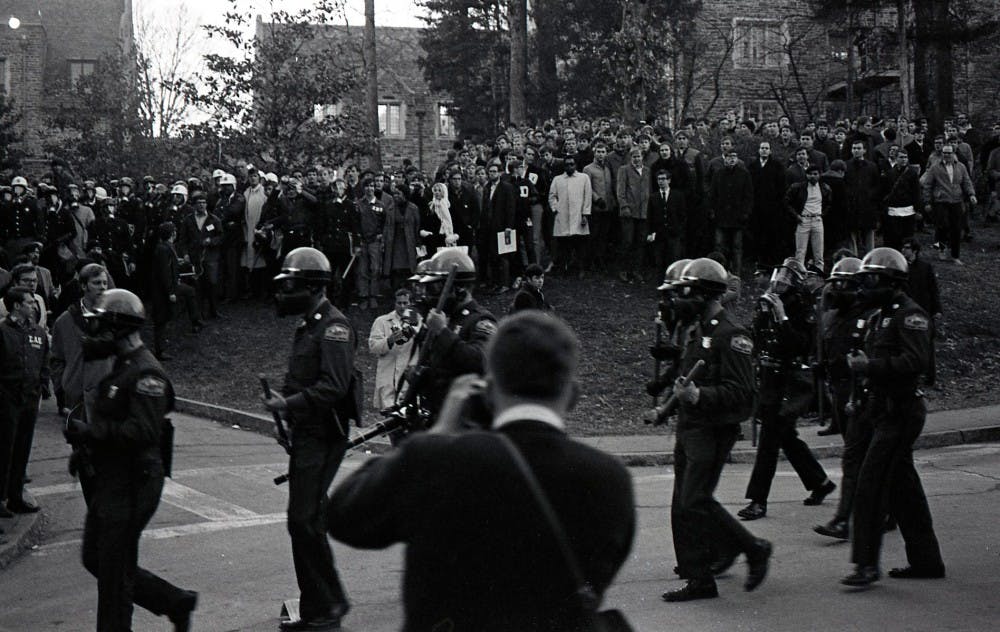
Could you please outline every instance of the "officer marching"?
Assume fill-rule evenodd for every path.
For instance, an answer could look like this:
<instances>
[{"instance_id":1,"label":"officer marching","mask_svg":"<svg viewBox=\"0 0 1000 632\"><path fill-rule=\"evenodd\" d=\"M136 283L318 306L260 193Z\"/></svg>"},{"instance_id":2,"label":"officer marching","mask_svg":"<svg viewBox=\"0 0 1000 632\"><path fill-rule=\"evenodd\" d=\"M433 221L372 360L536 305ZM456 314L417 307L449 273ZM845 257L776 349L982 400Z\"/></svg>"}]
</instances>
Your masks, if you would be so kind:
<instances>
[{"instance_id":1,"label":"officer marching","mask_svg":"<svg viewBox=\"0 0 1000 632\"><path fill-rule=\"evenodd\" d=\"M889 576L895 578L944 578L945 569L926 497L913 462L912 447L922 431L926 416L926 406L918 386L921 377L929 368L931 341L931 321L929 315L904 292L908 277L908 265L904 256L893 248L875 248L865 256L856 275L860 286L859 301L874 310L865 349L848 357L847 364L856 377L866 379L868 387L866 407L873 434L858 475L853 516L852 560L856 570L842 580L843 584L855 587L869 586L880 578L879 562L884 526L888 513L896 520L904 539L908 566L889 570Z\"/></svg>"},{"instance_id":2,"label":"officer marching","mask_svg":"<svg viewBox=\"0 0 1000 632\"><path fill-rule=\"evenodd\" d=\"M863 348L868 329L868 322L873 310L857 300L858 282L855 276L861 265L861 259L846 257L835 264L827 281L825 300L830 308L822 316L820 324L823 349L823 363L819 368L822 381L829 385L833 406L833 425L843 433L845 444L841 459L842 473L840 499L834 516L828 523L814 527L815 532L828 537L845 540L849 537L849 524L857 481L857 474L871 438L871 426L863 412L863 386L850 371L847 360L852 353Z\"/></svg>"},{"instance_id":3,"label":"officer marching","mask_svg":"<svg viewBox=\"0 0 1000 632\"><path fill-rule=\"evenodd\" d=\"M335 567L332 551L326 536L322 507L347 448L349 421L359 419L359 385L355 376L354 361L357 338L350 320L327 299L326 291L331 279L331 268L326 256L312 247L301 247L293 250L285 257L280 274L274 278L278 316L299 315L302 319L295 333L283 391L263 400L266 409L286 417L291 430L288 520L295 570L300 592L300 619L281 623L281 630L338 631L342 617L349 611L349 603Z\"/></svg>"},{"instance_id":4,"label":"officer marching","mask_svg":"<svg viewBox=\"0 0 1000 632\"><path fill-rule=\"evenodd\" d=\"M83 336L83 353L86 361L115 357L112 371L100 382L97 399L86 422L71 417L64 432L71 445L84 447L89 455L88 473L81 473L87 507L82 549L84 567L98 579L97 631L124 632L131 629L133 602L157 615L168 616L176 631L187 632L197 600L197 593L176 587L137 565L140 534L157 509L172 450L172 429L165 417L173 408L174 393L172 384L158 361L142 341L139 332L147 318L140 298L126 289L113 289L102 293L86 318L89 333Z\"/></svg>"},{"instance_id":5,"label":"officer marching","mask_svg":"<svg viewBox=\"0 0 1000 632\"><path fill-rule=\"evenodd\" d=\"M704 377L689 380L679 376L673 386L673 394L680 400L675 449L675 480L672 503L672 523L679 575L688 582L682 588L664 593L662 599L672 602L718 597L714 576L728 569L740 553L745 553L749 568L744 586L749 592L759 586L766 576L773 545L755 537L713 497L727 457L737 438L740 423L749 412L755 389L752 362L753 342L747 333L721 305L720 298L727 288L728 273L719 263L706 258L690 261L674 285L678 294L674 302L677 316L684 328L679 374L686 377L700 360L705 364Z\"/></svg>"}]
</instances>

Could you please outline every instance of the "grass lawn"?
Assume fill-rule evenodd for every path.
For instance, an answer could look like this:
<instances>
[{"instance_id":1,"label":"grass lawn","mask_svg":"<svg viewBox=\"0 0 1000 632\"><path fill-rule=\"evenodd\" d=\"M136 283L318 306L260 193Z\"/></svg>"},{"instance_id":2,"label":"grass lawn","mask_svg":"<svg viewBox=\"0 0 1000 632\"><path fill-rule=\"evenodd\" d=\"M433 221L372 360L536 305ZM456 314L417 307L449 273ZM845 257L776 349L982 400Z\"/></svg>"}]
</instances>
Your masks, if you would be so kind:
<instances>
[{"instance_id":1,"label":"grass lawn","mask_svg":"<svg viewBox=\"0 0 1000 632\"><path fill-rule=\"evenodd\" d=\"M546 280L545 295L578 334L582 347L580 378L583 388L582 399L568 420L571 432L582 435L659 433L642 423L641 414L651 403L643 388L653 369L647 350L654 337L653 321L659 277L638 285L623 284L605 270L581 279L549 275ZM976 407L1000 401L992 389L1000 368L1000 286L996 274L1000 248L1000 228L977 226L974 242L963 244L964 267L935 261L944 307L943 329L937 343L938 387L926 391L930 410ZM270 304L244 302L223 307L226 320L211 321L199 336L184 335L188 324L182 320L171 323L171 353L175 359L166 364L179 396L260 413L257 373L266 374L274 385L280 385L297 320L291 317L278 320ZM366 378L366 389L374 388L375 358L367 350L367 336L374 317L389 310L388 305L377 311L353 309L352 318L362 341L356 359ZM757 290L746 287L735 313L745 322ZM481 300L497 315L505 314L512 294ZM932 241L931 235L920 235L925 245Z\"/></svg>"}]
</instances>

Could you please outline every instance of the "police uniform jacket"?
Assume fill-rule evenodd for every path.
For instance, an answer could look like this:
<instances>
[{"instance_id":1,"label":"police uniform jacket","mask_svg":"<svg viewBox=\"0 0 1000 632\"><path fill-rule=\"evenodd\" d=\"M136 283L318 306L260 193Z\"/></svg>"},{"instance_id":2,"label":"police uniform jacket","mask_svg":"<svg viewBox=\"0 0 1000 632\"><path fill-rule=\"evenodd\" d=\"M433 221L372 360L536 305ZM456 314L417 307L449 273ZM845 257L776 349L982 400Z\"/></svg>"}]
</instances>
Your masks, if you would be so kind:
<instances>
[{"instance_id":1,"label":"police uniform jacket","mask_svg":"<svg viewBox=\"0 0 1000 632\"><path fill-rule=\"evenodd\" d=\"M19 198L14 198L3 204L0 210L0 236L4 241L16 239L38 238L42 230L42 216L39 212L35 198L26 196ZM12 256L17 253L8 253Z\"/></svg>"},{"instance_id":2,"label":"police uniform jacket","mask_svg":"<svg viewBox=\"0 0 1000 632\"><path fill-rule=\"evenodd\" d=\"M554 425L528 418L507 423L496 431L470 431L457 436L419 434L411 437L389 456L370 460L339 485L327 506L327 528L333 537L353 547L382 548L398 543L406 543L403 598L406 632L441 630L496 632L510 630L560 632L580 629L579 612L564 608L575 589L549 527L511 457L494 433L503 433L515 444L537 479L563 527L584 576L600 598L627 557L635 532L634 494L628 472L615 458L570 439Z\"/></svg>"},{"instance_id":3,"label":"police uniform jacket","mask_svg":"<svg viewBox=\"0 0 1000 632\"><path fill-rule=\"evenodd\" d=\"M173 409L174 397L173 387L162 367L147 347L141 346L126 355L116 359L112 371L98 385L98 395L88 427L87 444L91 448L95 467L100 472L103 468L161 463L160 445L166 415Z\"/></svg>"},{"instance_id":4,"label":"police uniform jacket","mask_svg":"<svg viewBox=\"0 0 1000 632\"><path fill-rule=\"evenodd\" d=\"M289 414L293 423L331 431L333 437L346 437L348 420L342 415L354 374L354 354L357 343L356 334L349 319L325 298L306 316L296 330L282 393L286 399Z\"/></svg>"},{"instance_id":5,"label":"police uniform jacket","mask_svg":"<svg viewBox=\"0 0 1000 632\"><path fill-rule=\"evenodd\" d=\"M749 413L755 390L752 359L754 344L747 331L737 323L725 309L695 324L684 333L687 338L683 348L680 363L680 375L686 376L700 358L706 365L694 382L701 389L697 404L680 403L678 428L739 424Z\"/></svg>"},{"instance_id":6,"label":"police uniform jacket","mask_svg":"<svg viewBox=\"0 0 1000 632\"><path fill-rule=\"evenodd\" d=\"M932 323L925 310L906 294L898 291L889 305L878 310L871 317L870 333L866 342L867 354L869 358L868 366L865 374L873 396L878 399L907 399L915 397L920 377L929 368L931 348L930 328Z\"/></svg>"},{"instance_id":7,"label":"police uniform jacket","mask_svg":"<svg viewBox=\"0 0 1000 632\"><path fill-rule=\"evenodd\" d=\"M222 221L224 229L224 245L229 246L240 245L245 239L245 219L246 201L242 193L234 192L228 197L220 198L214 214Z\"/></svg>"},{"instance_id":8,"label":"police uniform jacket","mask_svg":"<svg viewBox=\"0 0 1000 632\"><path fill-rule=\"evenodd\" d=\"M436 410L446 395L453 379L458 376L470 373L485 374L485 350L490 339L497 330L497 324L495 316L487 310L478 305L477 301L471 300L456 308L449 316L449 325L437 333L430 343L430 388L422 393L428 396L431 410Z\"/></svg>"},{"instance_id":9,"label":"police uniform jacket","mask_svg":"<svg viewBox=\"0 0 1000 632\"><path fill-rule=\"evenodd\" d=\"M133 244L137 247L141 246L147 230L147 222L142 201L138 198L130 195L119 199L118 209L119 215L126 223Z\"/></svg>"},{"instance_id":10,"label":"police uniform jacket","mask_svg":"<svg viewBox=\"0 0 1000 632\"><path fill-rule=\"evenodd\" d=\"M872 309L856 304L845 310L837 309L829 310L823 314L822 323L823 364L830 379L834 381L847 381L851 375L845 358L851 351L863 349L868 331L869 321Z\"/></svg>"},{"instance_id":11,"label":"police uniform jacket","mask_svg":"<svg viewBox=\"0 0 1000 632\"><path fill-rule=\"evenodd\" d=\"M34 323L22 325L18 323L8 315L0 324L0 398L10 398L15 401L26 401L37 397L42 385L47 384L50 376L49 361L49 343L47 334L42 327Z\"/></svg>"}]
</instances>

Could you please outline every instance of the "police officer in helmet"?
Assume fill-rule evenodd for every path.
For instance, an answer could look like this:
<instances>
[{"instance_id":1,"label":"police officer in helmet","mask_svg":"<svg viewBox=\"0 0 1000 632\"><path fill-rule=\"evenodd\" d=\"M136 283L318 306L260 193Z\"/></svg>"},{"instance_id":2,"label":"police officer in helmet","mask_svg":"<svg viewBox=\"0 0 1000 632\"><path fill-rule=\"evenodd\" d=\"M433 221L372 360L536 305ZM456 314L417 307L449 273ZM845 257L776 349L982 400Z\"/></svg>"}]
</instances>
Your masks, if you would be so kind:
<instances>
[{"instance_id":1,"label":"police officer in helmet","mask_svg":"<svg viewBox=\"0 0 1000 632\"><path fill-rule=\"evenodd\" d=\"M749 413L754 392L752 360L753 342L747 333L722 306L720 300L727 287L728 274L721 264L706 258L690 261L675 284L678 294L675 303L676 314L683 328L679 375L672 392L680 400L675 449L675 476L672 505L672 525L679 575L688 582L682 588L664 593L661 598L669 602L718 597L714 576L728 569L741 552L746 555L749 568L744 587L749 591L759 586L766 576L772 548L769 542L755 537L713 497L727 457L737 438L740 423ZM699 359L706 363L701 376L689 381L685 379Z\"/></svg>"},{"instance_id":2,"label":"police officer in helmet","mask_svg":"<svg viewBox=\"0 0 1000 632\"><path fill-rule=\"evenodd\" d=\"M157 509L166 473L164 459L170 452L171 427L165 417L173 408L174 396L172 384L158 361L143 343L138 332L147 319L141 300L128 290L114 289L103 292L86 318L88 331L82 339L84 360L115 359L111 373L102 380L88 422L71 418L66 427L67 439L73 444L85 447L90 456L92 475L81 478L88 505L82 545L84 566L98 579L97 630L131 630L133 602L157 615L167 615L177 630L188 631L198 593L177 588L156 575L137 567L138 545L142 531Z\"/></svg>"},{"instance_id":3,"label":"police officer in helmet","mask_svg":"<svg viewBox=\"0 0 1000 632\"><path fill-rule=\"evenodd\" d=\"M908 566L891 570L888 575L895 578L941 578L946 574L926 497L913 463L913 444L922 432L926 415L926 407L918 387L921 376L929 367L931 342L929 314L904 292L908 276L908 265L903 255L893 248L875 248L865 256L857 273L860 302L875 310L865 348L848 357L847 364L856 377L867 381L866 415L870 421L873 434L858 475L853 514L852 560L856 570L841 581L848 586L866 586L880 579L879 559L884 527L888 513L897 521L904 539Z\"/></svg>"},{"instance_id":4,"label":"police officer in helmet","mask_svg":"<svg viewBox=\"0 0 1000 632\"><path fill-rule=\"evenodd\" d=\"M440 249L432 258L428 273L420 281L426 292L425 305L435 305L427 311L425 319L426 336L422 344L427 347L424 366L419 368L419 376L410 381L411 388L415 384L424 406L434 415L438 412L453 379L457 376L472 373L483 375L485 368L485 347L498 328L495 316L476 302L471 292L476 279L476 268L470 257L457 249ZM444 298L442 309L436 307L445 288L447 278L452 269L456 271L453 285L449 295Z\"/></svg>"},{"instance_id":5,"label":"police officer in helmet","mask_svg":"<svg viewBox=\"0 0 1000 632\"><path fill-rule=\"evenodd\" d=\"M670 363L665 370L646 385L646 390L649 395L656 397L671 384L676 374L676 368L675 364L681 354L680 339L682 331L681 324L677 316L675 304L678 290L675 286L680 280L683 270L692 259L679 259L668 266L665 272L663 283L656 288L660 293L660 300L657 307L658 326L667 332L667 338L650 347L650 355L656 360Z\"/></svg>"},{"instance_id":6,"label":"police officer in helmet","mask_svg":"<svg viewBox=\"0 0 1000 632\"><path fill-rule=\"evenodd\" d=\"M263 401L266 408L285 417L291 430L288 520L295 569L300 592L300 620L281 623L281 630L336 630L350 606L334 565L332 551L326 538L322 505L346 451L349 422L359 418L359 385L353 368L357 338L350 320L327 299L326 292L331 276L331 267L325 255L312 247L300 247L289 252L282 264L281 272L274 278L278 316L299 315L302 319L295 333L283 390Z\"/></svg>"}]
</instances>

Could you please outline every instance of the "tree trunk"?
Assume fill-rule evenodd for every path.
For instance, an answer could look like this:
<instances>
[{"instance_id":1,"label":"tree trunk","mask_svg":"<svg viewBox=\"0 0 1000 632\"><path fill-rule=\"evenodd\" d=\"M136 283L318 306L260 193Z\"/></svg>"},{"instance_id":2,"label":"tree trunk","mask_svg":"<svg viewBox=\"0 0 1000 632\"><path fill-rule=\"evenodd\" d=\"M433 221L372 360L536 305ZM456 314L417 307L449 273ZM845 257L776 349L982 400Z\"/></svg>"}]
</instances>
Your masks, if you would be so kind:
<instances>
[{"instance_id":1,"label":"tree trunk","mask_svg":"<svg viewBox=\"0 0 1000 632\"><path fill-rule=\"evenodd\" d=\"M382 162L380 147L380 141L381 131L379 127L378 106L378 78L376 56L374 0L365 0L365 22L363 48L363 57L365 65L366 89L366 112L369 126L373 133L372 158L372 169L381 170Z\"/></svg>"},{"instance_id":2,"label":"tree trunk","mask_svg":"<svg viewBox=\"0 0 1000 632\"><path fill-rule=\"evenodd\" d=\"M847 32L847 63L846 86L846 101L845 105L847 118L853 120L854 118L854 94L855 72L855 50L854 46L855 30L855 16L851 0L847 0L848 27Z\"/></svg>"},{"instance_id":3,"label":"tree trunk","mask_svg":"<svg viewBox=\"0 0 1000 632\"><path fill-rule=\"evenodd\" d=\"M525 88L527 77L527 0L508 0L508 16L510 39L509 98L509 122L519 127L527 121L527 110L525 94Z\"/></svg>"},{"instance_id":4,"label":"tree trunk","mask_svg":"<svg viewBox=\"0 0 1000 632\"><path fill-rule=\"evenodd\" d=\"M558 100L559 94L555 32L558 27L557 23L559 7L554 2L532 2L532 10L535 26L534 40L536 49L537 77L533 92L537 95L536 102L538 118L542 120L556 117L558 113Z\"/></svg>"}]
</instances>

